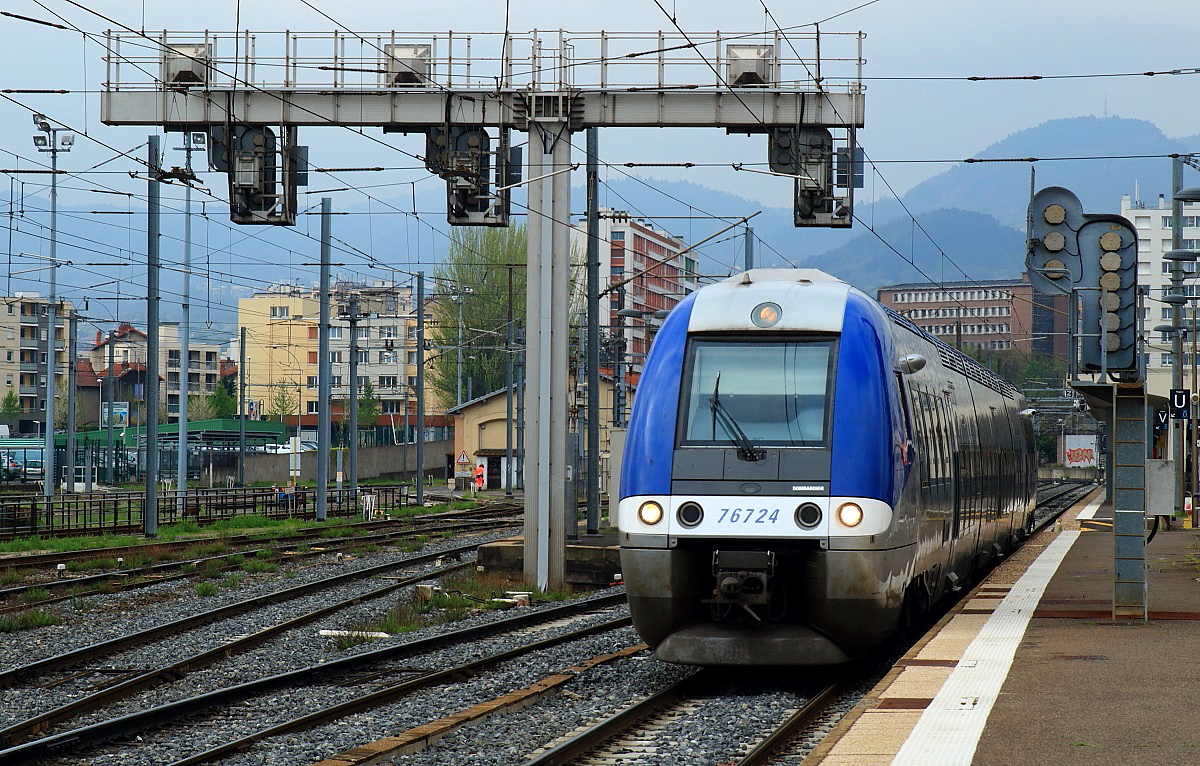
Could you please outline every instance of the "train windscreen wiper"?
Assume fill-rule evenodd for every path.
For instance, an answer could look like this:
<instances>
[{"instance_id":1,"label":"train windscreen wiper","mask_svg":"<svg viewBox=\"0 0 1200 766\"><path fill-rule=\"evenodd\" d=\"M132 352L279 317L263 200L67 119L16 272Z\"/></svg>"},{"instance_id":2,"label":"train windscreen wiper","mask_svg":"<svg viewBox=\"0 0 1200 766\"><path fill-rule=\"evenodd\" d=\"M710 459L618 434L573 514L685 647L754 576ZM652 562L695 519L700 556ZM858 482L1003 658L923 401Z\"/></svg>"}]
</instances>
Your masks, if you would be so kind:
<instances>
[{"instance_id":1,"label":"train windscreen wiper","mask_svg":"<svg viewBox=\"0 0 1200 766\"><path fill-rule=\"evenodd\" d=\"M723 428L731 437L737 448L737 457L743 461L754 462L765 459L766 450L755 448L749 439L725 406L720 400L719 395L720 372L718 370L713 391L709 399L713 420L714 438L716 425L719 422Z\"/></svg>"}]
</instances>

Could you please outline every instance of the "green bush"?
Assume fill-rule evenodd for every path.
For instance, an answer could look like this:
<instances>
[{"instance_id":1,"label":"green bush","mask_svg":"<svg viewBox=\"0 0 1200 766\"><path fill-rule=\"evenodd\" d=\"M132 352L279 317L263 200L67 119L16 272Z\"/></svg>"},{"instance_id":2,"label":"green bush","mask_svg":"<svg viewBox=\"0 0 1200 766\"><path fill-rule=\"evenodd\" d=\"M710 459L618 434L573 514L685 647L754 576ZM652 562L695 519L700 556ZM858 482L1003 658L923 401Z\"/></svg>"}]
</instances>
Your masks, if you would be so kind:
<instances>
[{"instance_id":1,"label":"green bush","mask_svg":"<svg viewBox=\"0 0 1200 766\"><path fill-rule=\"evenodd\" d=\"M198 596L205 597L209 597L217 595L218 591L218 586L210 582L202 582L196 584L195 591Z\"/></svg>"}]
</instances>

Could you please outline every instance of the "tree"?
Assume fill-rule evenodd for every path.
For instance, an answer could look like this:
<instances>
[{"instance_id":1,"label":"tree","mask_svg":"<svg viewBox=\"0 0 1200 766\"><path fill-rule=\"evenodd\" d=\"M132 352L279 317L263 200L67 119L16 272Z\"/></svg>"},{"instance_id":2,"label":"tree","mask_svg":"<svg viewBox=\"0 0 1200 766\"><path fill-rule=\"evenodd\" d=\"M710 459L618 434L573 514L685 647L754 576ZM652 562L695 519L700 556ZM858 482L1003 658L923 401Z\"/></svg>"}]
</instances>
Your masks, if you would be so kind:
<instances>
[{"instance_id":1,"label":"tree","mask_svg":"<svg viewBox=\"0 0 1200 766\"><path fill-rule=\"evenodd\" d=\"M375 425L381 410L380 401L368 379L363 386L358 400L357 419L357 426L360 430L365 427L370 428Z\"/></svg>"},{"instance_id":2,"label":"tree","mask_svg":"<svg viewBox=\"0 0 1200 766\"><path fill-rule=\"evenodd\" d=\"M214 418L214 409L209 401L210 397L206 395L196 394L192 394L188 396L188 422L194 422L208 420Z\"/></svg>"},{"instance_id":3,"label":"tree","mask_svg":"<svg viewBox=\"0 0 1200 766\"><path fill-rule=\"evenodd\" d=\"M75 415L77 424L81 419L82 413L79 401L70 396L70 392L63 388L56 391L55 398L55 409L54 426L56 430L62 430L67 428L68 422L69 406L74 403L75 409Z\"/></svg>"},{"instance_id":4,"label":"tree","mask_svg":"<svg viewBox=\"0 0 1200 766\"><path fill-rule=\"evenodd\" d=\"M266 403L266 411L268 415L278 416L282 423L285 416L296 413L299 400L298 393L288 384L272 384L270 393Z\"/></svg>"},{"instance_id":5,"label":"tree","mask_svg":"<svg viewBox=\"0 0 1200 766\"><path fill-rule=\"evenodd\" d=\"M428 381L440 394L441 401L447 406L456 405L459 386L459 299L462 303L462 367L461 374L463 397L469 391L477 396L503 387L507 362L504 348L510 305L509 279L511 274L511 309L517 325L522 325L525 313L526 257L526 231L524 226L516 225L505 228L453 227L447 258L435 273L433 312L435 322L429 332L432 348L427 358L430 366Z\"/></svg>"},{"instance_id":6,"label":"tree","mask_svg":"<svg viewBox=\"0 0 1200 766\"><path fill-rule=\"evenodd\" d=\"M14 418L21 414L22 410L20 399L15 390L11 389L0 399L0 416L6 420Z\"/></svg>"},{"instance_id":7,"label":"tree","mask_svg":"<svg viewBox=\"0 0 1200 766\"><path fill-rule=\"evenodd\" d=\"M234 416L238 409L238 403L226 381L222 381L206 399L208 405L211 410L211 418L229 418Z\"/></svg>"}]
</instances>

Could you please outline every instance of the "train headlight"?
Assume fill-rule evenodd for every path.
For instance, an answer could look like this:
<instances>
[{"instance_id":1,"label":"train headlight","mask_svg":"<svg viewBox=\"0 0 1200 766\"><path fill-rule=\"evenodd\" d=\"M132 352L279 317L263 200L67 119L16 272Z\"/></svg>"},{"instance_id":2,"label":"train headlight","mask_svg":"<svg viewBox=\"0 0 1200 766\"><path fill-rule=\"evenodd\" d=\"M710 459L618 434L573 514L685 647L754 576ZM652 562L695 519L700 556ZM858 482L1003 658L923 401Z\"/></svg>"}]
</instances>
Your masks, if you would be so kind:
<instances>
[{"instance_id":1,"label":"train headlight","mask_svg":"<svg viewBox=\"0 0 1200 766\"><path fill-rule=\"evenodd\" d=\"M863 509L857 504L850 501L839 506L837 510L837 517L841 524L847 527L854 527L861 523L864 517Z\"/></svg>"},{"instance_id":2,"label":"train headlight","mask_svg":"<svg viewBox=\"0 0 1200 766\"><path fill-rule=\"evenodd\" d=\"M689 501L680 506L677 512L677 518L681 525L688 528L693 528L699 525L703 519L703 509L698 503Z\"/></svg>"},{"instance_id":3,"label":"train headlight","mask_svg":"<svg viewBox=\"0 0 1200 766\"><path fill-rule=\"evenodd\" d=\"M798 526L807 529L811 529L815 527L820 523L822 516L822 512L820 507L814 503L806 502L798 506L795 512L795 520Z\"/></svg>"},{"instance_id":4,"label":"train headlight","mask_svg":"<svg viewBox=\"0 0 1200 766\"><path fill-rule=\"evenodd\" d=\"M645 501L638 507L637 516L642 523L649 525L654 525L661 521L663 517L663 508L658 502L652 501Z\"/></svg>"},{"instance_id":5,"label":"train headlight","mask_svg":"<svg viewBox=\"0 0 1200 766\"><path fill-rule=\"evenodd\" d=\"M782 314L781 308L778 304L771 302L765 302L755 307L752 312L751 320L754 325L761 328L768 328L773 326L780 321Z\"/></svg>"}]
</instances>

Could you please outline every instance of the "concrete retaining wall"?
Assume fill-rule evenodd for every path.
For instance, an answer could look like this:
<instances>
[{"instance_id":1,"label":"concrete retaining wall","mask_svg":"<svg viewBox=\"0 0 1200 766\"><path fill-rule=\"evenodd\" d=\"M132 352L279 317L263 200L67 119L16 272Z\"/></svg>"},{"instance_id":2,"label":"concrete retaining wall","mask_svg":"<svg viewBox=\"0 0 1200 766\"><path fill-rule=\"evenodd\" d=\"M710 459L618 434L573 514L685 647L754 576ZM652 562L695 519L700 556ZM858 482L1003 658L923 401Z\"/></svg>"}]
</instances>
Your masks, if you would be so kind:
<instances>
[{"instance_id":1,"label":"concrete retaining wall","mask_svg":"<svg viewBox=\"0 0 1200 766\"><path fill-rule=\"evenodd\" d=\"M358 451L358 479L386 478L403 479L412 477L416 468L416 445L360 447ZM286 483L289 478L288 468L292 456L288 454L252 454L246 456L245 479L248 484L253 482ZM424 449L424 475L442 479L446 479L446 455L453 453L453 440L426 442ZM318 452L300 452L300 481L309 482L316 480ZM213 476L213 485L224 486L230 477L236 478L236 467L217 471ZM329 480L336 481L336 457L330 456ZM343 471L347 470L348 455L343 455ZM209 479L207 474L201 477L202 484L207 486Z\"/></svg>"}]
</instances>

